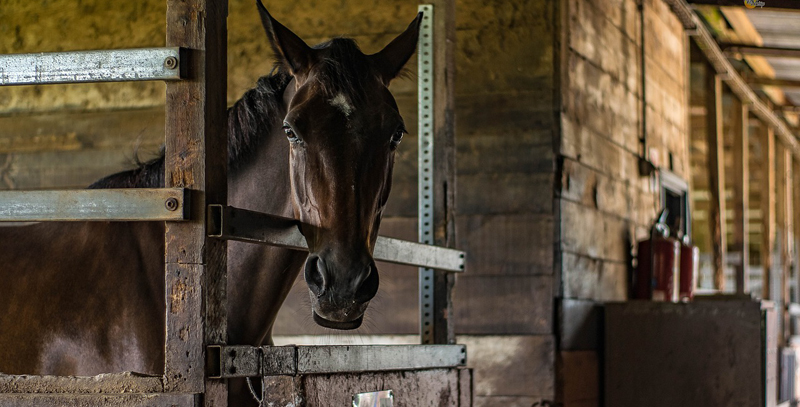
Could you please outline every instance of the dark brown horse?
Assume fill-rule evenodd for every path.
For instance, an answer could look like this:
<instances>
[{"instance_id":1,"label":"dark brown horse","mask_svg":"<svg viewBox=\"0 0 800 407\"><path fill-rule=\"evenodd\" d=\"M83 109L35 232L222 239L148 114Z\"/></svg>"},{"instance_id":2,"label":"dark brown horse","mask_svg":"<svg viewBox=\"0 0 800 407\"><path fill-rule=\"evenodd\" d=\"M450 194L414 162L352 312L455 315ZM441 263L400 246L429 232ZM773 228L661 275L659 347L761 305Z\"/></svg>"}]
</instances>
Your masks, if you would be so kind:
<instances>
[{"instance_id":1,"label":"dark brown horse","mask_svg":"<svg viewBox=\"0 0 800 407\"><path fill-rule=\"evenodd\" d=\"M312 48L270 16L259 1L259 13L272 46L281 61L275 73L262 79L228 110L229 140L229 204L238 207L302 220L310 254L231 241L228 256L229 344L270 344L273 320L301 268L310 290L313 320L325 327L351 330L361 324L366 308L378 289L379 277L372 255L382 214L390 189L395 151L406 129L388 87L415 50L420 16L406 30L376 55L364 55L351 39L336 39ZM93 375L104 372L131 371L155 374L163 373L164 313L164 223L44 223L0 229L0 373L19 374ZM164 162L161 158L130 171L112 175L93 184L94 188L163 186Z\"/></svg>"}]
</instances>

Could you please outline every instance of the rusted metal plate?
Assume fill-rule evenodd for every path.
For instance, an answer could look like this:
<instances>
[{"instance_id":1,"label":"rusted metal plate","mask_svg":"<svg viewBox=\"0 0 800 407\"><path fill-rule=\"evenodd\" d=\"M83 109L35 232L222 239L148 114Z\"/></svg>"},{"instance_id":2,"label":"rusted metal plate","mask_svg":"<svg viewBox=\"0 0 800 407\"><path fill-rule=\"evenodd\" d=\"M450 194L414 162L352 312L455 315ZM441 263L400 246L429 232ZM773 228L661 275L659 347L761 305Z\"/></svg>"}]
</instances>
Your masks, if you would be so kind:
<instances>
[{"instance_id":1,"label":"rusted metal plate","mask_svg":"<svg viewBox=\"0 0 800 407\"><path fill-rule=\"evenodd\" d=\"M206 373L210 378L233 377L252 377L261 376L261 361L262 355L261 348L250 346L226 346L212 345L207 348L207 364Z\"/></svg>"},{"instance_id":2,"label":"rusted metal plate","mask_svg":"<svg viewBox=\"0 0 800 407\"><path fill-rule=\"evenodd\" d=\"M297 250L307 250L307 244L301 233L296 220L222 205L208 205L208 226L209 236L224 239L271 245ZM399 264L432 268L450 272L464 272L465 252L457 250L380 236L377 240L373 255L376 260Z\"/></svg>"},{"instance_id":3,"label":"rusted metal plate","mask_svg":"<svg viewBox=\"0 0 800 407\"><path fill-rule=\"evenodd\" d=\"M107 406L112 407L116 406L133 407L192 407L196 406L198 396L191 394L63 394L0 394L0 407L76 407Z\"/></svg>"},{"instance_id":4,"label":"rusted metal plate","mask_svg":"<svg viewBox=\"0 0 800 407\"><path fill-rule=\"evenodd\" d=\"M156 188L152 189L112 189L78 190L18 191L0 191L0 221L24 222L39 221L177 221L187 219L187 191L182 188Z\"/></svg>"},{"instance_id":5,"label":"rusted metal plate","mask_svg":"<svg viewBox=\"0 0 800 407\"><path fill-rule=\"evenodd\" d=\"M101 50L0 55L0 85L23 85L92 82L111 82L161 80L177 80L181 78L180 61L180 50L176 47L169 48L156 48Z\"/></svg>"},{"instance_id":6,"label":"rusted metal plate","mask_svg":"<svg viewBox=\"0 0 800 407\"><path fill-rule=\"evenodd\" d=\"M71 393L75 394L88 393L153 393L163 391L161 377L145 376L129 372L125 372L86 377L66 376L0 375L0 393Z\"/></svg>"}]
</instances>

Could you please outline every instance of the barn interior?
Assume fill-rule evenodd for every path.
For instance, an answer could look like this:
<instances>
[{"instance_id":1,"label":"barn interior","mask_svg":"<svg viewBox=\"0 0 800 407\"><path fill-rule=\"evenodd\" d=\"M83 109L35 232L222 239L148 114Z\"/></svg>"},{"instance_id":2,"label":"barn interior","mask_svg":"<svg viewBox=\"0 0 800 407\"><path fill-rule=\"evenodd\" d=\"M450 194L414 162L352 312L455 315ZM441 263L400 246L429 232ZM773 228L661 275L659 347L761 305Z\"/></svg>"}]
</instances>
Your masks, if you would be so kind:
<instances>
[{"instance_id":1,"label":"barn interior","mask_svg":"<svg viewBox=\"0 0 800 407\"><path fill-rule=\"evenodd\" d=\"M447 245L466 252L466 272L454 274L445 341L467 345L465 397L443 397L436 406L517 407L550 406L791 406L800 401L800 219L800 68L800 4L792 0L438 0L433 2L447 37L432 50L445 62L451 114L452 202L447 202ZM0 86L0 191L82 189L108 174L132 168L161 154L167 123L163 81ZM0 6L0 55L166 46L167 1L106 2L98 0L4 0ZM274 324L275 345L420 345L420 285L417 267L379 262L382 284L361 328L351 332L334 331L314 324L302 275L297 280ZM402 0L268 1L269 12L311 45L339 36L355 38L365 53L375 53L410 24L422 2ZM379 234L410 241L418 240L418 63L413 57L405 74L390 86L409 131L396 157L392 191ZM227 1L227 104L231 105L276 63L252 0ZM17 405L7 380L0 375L0 404ZM407 393L395 392L395 406L416 406ZM325 397L307 395L304 406L328 405ZM655 249L642 250L641 241L649 241Z\"/></svg>"}]
</instances>

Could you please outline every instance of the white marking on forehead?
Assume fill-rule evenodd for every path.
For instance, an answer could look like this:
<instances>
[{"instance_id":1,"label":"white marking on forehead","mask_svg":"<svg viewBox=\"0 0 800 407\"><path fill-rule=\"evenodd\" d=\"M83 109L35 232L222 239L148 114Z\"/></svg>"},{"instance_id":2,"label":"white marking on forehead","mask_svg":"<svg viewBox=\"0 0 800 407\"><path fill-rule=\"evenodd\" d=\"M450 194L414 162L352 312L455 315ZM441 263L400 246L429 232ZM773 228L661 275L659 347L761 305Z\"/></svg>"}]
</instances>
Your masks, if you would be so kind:
<instances>
[{"instance_id":1,"label":"white marking on forehead","mask_svg":"<svg viewBox=\"0 0 800 407\"><path fill-rule=\"evenodd\" d=\"M343 93L339 93L333 98L328 101L333 106L337 108L347 117L354 111L354 107L350 103L347 98Z\"/></svg>"}]
</instances>

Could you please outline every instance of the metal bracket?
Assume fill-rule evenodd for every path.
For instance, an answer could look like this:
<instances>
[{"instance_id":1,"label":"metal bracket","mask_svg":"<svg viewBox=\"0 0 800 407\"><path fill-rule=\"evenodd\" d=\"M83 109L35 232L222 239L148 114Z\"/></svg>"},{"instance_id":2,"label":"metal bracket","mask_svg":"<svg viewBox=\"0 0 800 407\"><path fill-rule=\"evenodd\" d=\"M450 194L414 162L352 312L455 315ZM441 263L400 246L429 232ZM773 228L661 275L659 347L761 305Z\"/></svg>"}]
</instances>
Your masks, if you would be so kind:
<instances>
[{"instance_id":1,"label":"metal bracket","mask_svg":"<svg viewBox=\"0 0 800 407\"><path fill-rule=\"evenodd\" d=\"M159 80L179 80L185 74L181 56L181 49L177 47L80 51L0 55L0 86L94 82L113 82Z\"/></svg>"},{"instance_id":2,"label":"metal bracket","mask_svg":"<svg viewBox=\"0 0 800 407\"><path fill-rule=\"evenodd\" d=\"M434 184L433 179L434 157L434 115L433 108L434 104L433 37L433 5L425 4L419 6L419 11L424 14L420 28L418 57L418 214L419 242L429 245L433 244L433 194ZM430 344L434 342L433 335L433 325L434 271L429 268L419 268L419 281L420 323L421 343Z\"/></svg>"}]
</instances>

